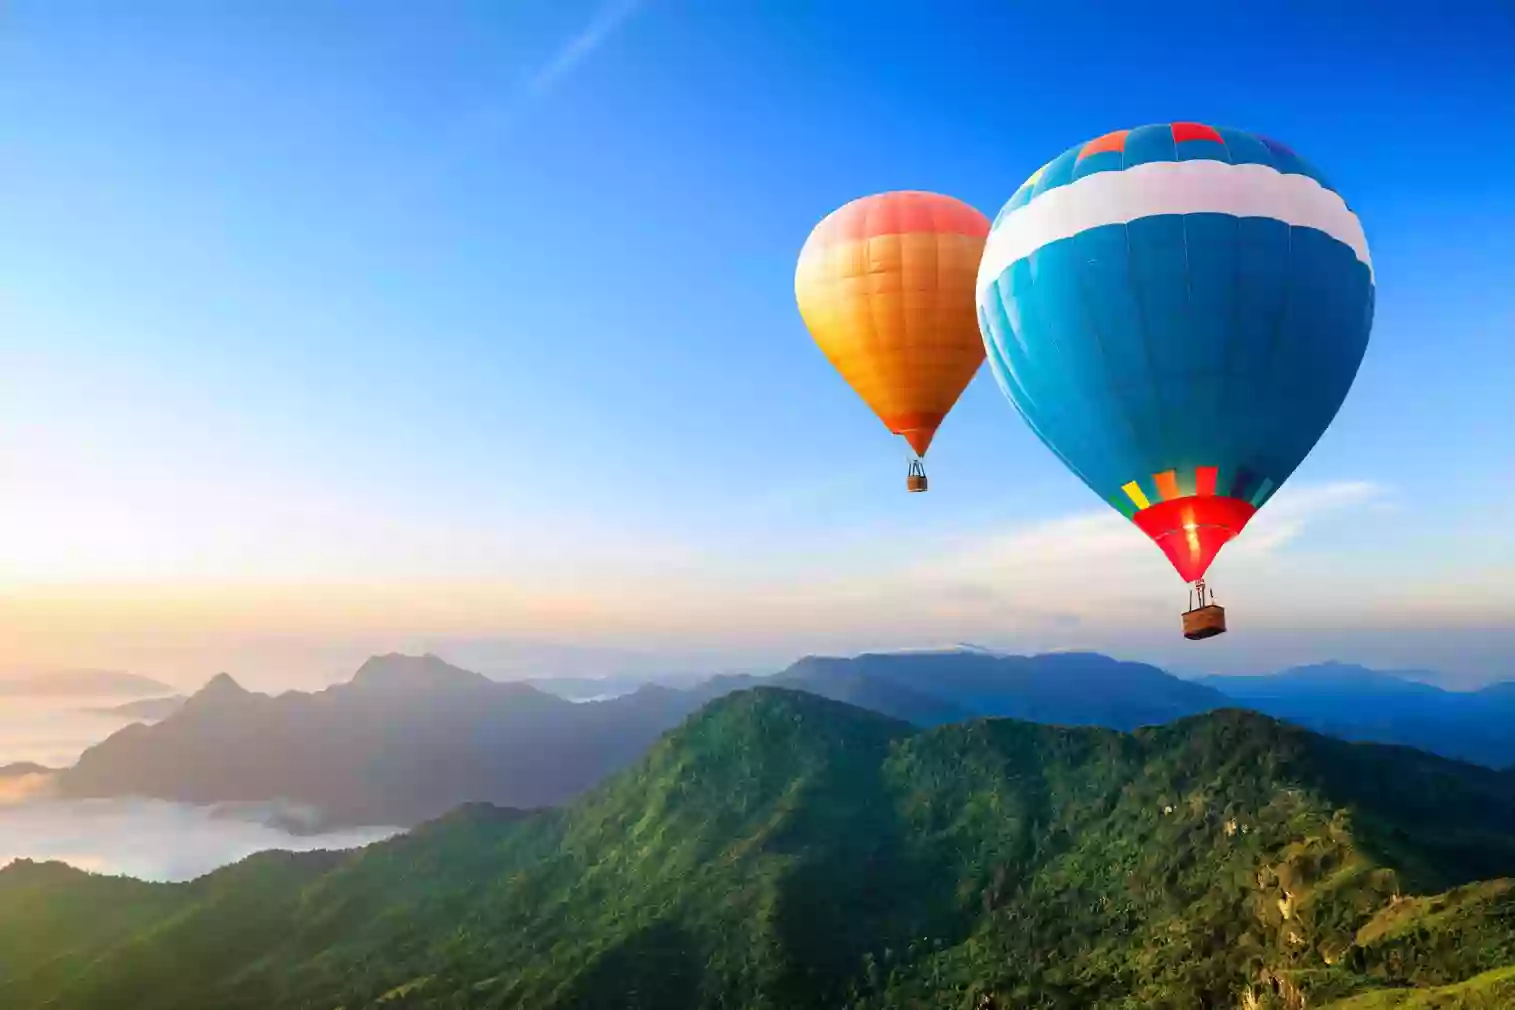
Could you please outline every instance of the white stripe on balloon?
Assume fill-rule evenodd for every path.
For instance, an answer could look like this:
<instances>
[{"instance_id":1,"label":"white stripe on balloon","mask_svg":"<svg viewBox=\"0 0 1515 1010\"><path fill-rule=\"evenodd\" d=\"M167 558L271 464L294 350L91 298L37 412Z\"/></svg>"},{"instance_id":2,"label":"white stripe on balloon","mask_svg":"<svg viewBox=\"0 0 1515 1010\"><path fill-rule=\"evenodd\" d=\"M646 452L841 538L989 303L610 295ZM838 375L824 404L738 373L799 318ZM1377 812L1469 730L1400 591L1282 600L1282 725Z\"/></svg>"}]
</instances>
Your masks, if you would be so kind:
<instances>
[{"instance_id":1,"label":"white stripe on balloon","mask_svg":"<svg viewBox=\"0 0 1515 1010\"><path fill-rule=\"evenodd\" d=\"M1293 226L1314 228L1349 246L1372 273L1372 265L1362 225L1340 196L1305 175L1281 173L1268 165L1232 164L1209 159L1178 162L1151 162L1120 170L1095 173L1044 193L1004 217L989 234L977 277L979 297L1010 265L1045 246L1095 227L1125 223L1155 215L1209 213L1276 219Z\"/></svg>"}]
</instances>

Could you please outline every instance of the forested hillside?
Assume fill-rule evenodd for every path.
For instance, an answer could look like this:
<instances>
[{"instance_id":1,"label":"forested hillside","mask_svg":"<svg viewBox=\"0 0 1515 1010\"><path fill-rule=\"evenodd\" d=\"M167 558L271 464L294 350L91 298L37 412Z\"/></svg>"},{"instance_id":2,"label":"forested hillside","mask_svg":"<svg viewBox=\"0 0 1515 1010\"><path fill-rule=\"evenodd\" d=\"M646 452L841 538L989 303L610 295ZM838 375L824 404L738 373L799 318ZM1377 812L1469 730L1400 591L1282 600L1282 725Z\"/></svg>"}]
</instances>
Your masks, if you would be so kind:
<instances>
[{"instance_id":1,"label":"forested hillside","mask_svg":"<svg viewBox=\"0 0 1515 1010\"><path fill-rule=\"evenodd\" d=\"M353 855L261 855L187 885L152 885L95 877L54 865L20 864L0 873L0 1005L17 1010L368 1008L897 1008L906 1007L1087 1008L1311 1007L1480 1006L1476 1003L1394 1003L1401 996L1508 991L1515 950L1515 794L1510 776L1400 748L1348 744L1230 709L1130 733L989 719L926 730L804 693L762 687L721 698L659 741L645 758L565 808L528 814L475 805Z\"/></svg>"}]
</instances>

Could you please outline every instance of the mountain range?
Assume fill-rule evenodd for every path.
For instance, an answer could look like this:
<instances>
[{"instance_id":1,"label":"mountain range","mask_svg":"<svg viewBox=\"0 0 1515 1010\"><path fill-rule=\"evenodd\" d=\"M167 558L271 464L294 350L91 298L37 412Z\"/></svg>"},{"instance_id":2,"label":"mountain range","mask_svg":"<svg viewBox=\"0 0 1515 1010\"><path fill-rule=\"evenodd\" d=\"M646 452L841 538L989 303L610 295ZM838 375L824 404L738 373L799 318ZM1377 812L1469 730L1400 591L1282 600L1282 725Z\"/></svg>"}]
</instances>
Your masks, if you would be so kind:
<instances>
[{"instance_id":1,"label":"mountain range","mask_svg":"<svg viewBox=\"0 0 1515 1010\"><path fill-rule=\"evenodd\" d=\"M274 697L247 691L223 673L158 723L129 725L87 751L55 780L61 795L71 797L132 795L197 802L281 800L320 809L331 824L413 824L474 800L528 808L562 802L636 759L656 738L699 706L700 698L655 686L605 702L576 704L524 684L497 682L434 658L391 655L368 660L350 682L312 693L290 691Z\"/></svg>"},{"instance_id":2,"label":"mountain range","mask_svg":"<svg viewBox=\"0 0 1515 1010\"><path fill-rule=\"evenodd\" d=\"M1198 681L1225 694L1233 703L1348 740L1399 743L1446 756L1496 767L1515 765L1515 682L1499 682L1475 691L1451 691L1417 680L1344 663L1323 663L1264 676L1207 677Z\"/></svg>"},{"instance_id":3,"label":"mountain range","mask_svg":"<svg viewBox=\"0 0 1515 1010\"><path fill-rule=\"evenodd\" d=\"M141 675L104 670L64 670L52 672L0 678L0 696L61 697L139 697L171 694L174 689L168 685Z\"/></svg>"},{"instance_id":4,"label":"mountain range","mask_svg":"<svg viewBox=\"0 0 1515 1010\"><path fill-rule=\"evenodd\" d=\"M1127 730L1230 706L1243 706L1346 739L1413 745L1435 753L1503 768L1515 761L1515 735L1507 730L1515 710L1515 690L1503 684L1463 695L1337 663L1264 677L1215 677L1198 683L1175 678L1154 667L1084 652L1015 657L963 650L805 658L773 677L721 676L684 690L649 684L619 696L575 703L522 682L497 682L432 657L382 656L367 661L350 682L313 693L289 692L273 697L247 691L222 674L155 725L130 725L87 751L55 780L61 795L75 797L134 795L198 802L282 800L322 810L327 820L314 826L375 824L414 825L470 801L525 808L564 803L641 755L657 738L704 704L732 691L767 685L798 689L925 727L990 716ZM594 689L575 683L572 694Z\"/></svg>"},{"instance_id":5,"label":"mountain range","mask_svg":"<svg viewBox=\"0 0 1515 1010\"><path fill-rule=\"evenodd\" d=\"M563 807L533 812L470 804L404 835L353 853L265 853L186 884L149 884L23 860L0 872L0 1005L12 1010L290 1010L315 1007L360 1010L694 1008L1062 1010L1509 1007L1515 989L1515 776L1402 748L1345 743L1242 710L1219 710L1128 733L991 718L927 729L798 691L759 686L720 697L657 741L643 757Z\"/></svg>"},{"instance_id":6,"label":"mountain range","mask_svg":"<svg viewBox=\"0 0 1515 1010\"><path fill-rule=\"evenodd\" d=\"M1223 705L1223 695L1148 667L1086 653L1012 658L965 652L867 655L850 659L808 658L772 678L719 676L687 691L652 685L606 700L575 703L520 682L497 682L432 657L382 656L367 661L350 682L313 693L287 692L276 697L246 691L229 676L220 675L155 725L133 724L88 750L55 781L61 795L73 797L132 795L197 802L280 800L317 807L333 824L414 824L472 800L526 808L562 803L638 757L662 734L714 697L763 683L793 687L925 726L989 715L1130 729Z\"/></svg>"}]
</instances>

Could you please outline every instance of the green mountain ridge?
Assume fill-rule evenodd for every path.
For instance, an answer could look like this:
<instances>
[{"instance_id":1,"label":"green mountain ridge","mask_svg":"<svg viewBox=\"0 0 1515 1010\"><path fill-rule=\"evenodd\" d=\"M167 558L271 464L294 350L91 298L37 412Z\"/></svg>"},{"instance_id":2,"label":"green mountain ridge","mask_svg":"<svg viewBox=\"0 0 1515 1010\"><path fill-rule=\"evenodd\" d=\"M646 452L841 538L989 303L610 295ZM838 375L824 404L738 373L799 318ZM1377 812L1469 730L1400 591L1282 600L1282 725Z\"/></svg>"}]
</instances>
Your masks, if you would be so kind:
<instances>
[{"instance_id":1,"label":"green mountain ridge","mask_svg":"<svg viewBox=\"0 0 1515 1010\"><path fill-rule=\"evenodd\" d=\"M1515 778L1398 747L1343 743L1248 712L1225 709L1130 733L989 719L924 729L805 693L763 686L721 697L662 737L645 757L565 807L526 813L475 804L354 854L259 855L188 884L152 885L26 862L0 872L0 1006L16 1010L192 1010L552 1008L1075 1008L1093 1010L1322 1007L1454 1006L1479 1004L1382 1002L1407 997L1474 999L1504 991L1515 948L1515 822Z\"/></svg>"}]
</instances>

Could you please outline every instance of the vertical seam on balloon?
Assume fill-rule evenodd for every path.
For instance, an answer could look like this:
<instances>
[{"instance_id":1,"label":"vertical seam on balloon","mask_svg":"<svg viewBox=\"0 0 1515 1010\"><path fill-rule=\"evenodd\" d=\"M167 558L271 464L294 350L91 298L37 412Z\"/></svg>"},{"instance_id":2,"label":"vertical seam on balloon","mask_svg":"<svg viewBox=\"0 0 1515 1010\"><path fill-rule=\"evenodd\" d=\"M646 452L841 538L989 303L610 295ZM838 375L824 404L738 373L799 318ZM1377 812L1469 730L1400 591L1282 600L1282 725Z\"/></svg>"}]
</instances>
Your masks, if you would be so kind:
<instances>
[{"instance_id":1,"label":"vertical seam on balloon","mask_svg":"<svg viewBox=\"0 0 1515 1010\"><path fill-rule=\"evenodd\" d=\"M1218 390L1218 400L1214 419L1217 424L1217 443L1212 443L1217 457L1237 451L1234 445L1227 445L1226 433L1232 429L1223 421L1230 412L1233 361L1240 332L1241 252L1241 218L1233 215L1233 266L1230 298L1232 311L1230 324L1224 342ZM1221 129L1212 127L1222 146L1229 164L1237 164ZM1231 461L1219 458L1207 462L1217 467L1234 465ZM1196 490L1198 478L1196 470Z\"/></svg>"},{"instance_id":2,"label":"vertical seam on balloon","mask_svg":"<svg viewBox=\"0 0 1515 1010\"><path fill-rule=\"evenodd\" d=\"M1043 442L1050 448L1063 460L1068 469L1073 472L1075 476L1098 494L1099 490L1081 469L1074 465L1071 458L1055 447L1049 438L1042 436ZM1034 252L1026 257L1031 299L1034 303L1037 284L1035 271L1031 269L1031 257L1037 254ZM1063 422L1062 406L1055 396L1047 398L1052 401L1046 408L1053 413L1053 420L1059 423ZM1023 343L1029 368L1034 371L1036 366L1031 362L1031 347L1029 343ZM998 290L999 280L1003 278L1003 273L1001 278L997 278L995 284ZM1012 334L1019 340L1019 334ZM1003 293L1000 297L1003 305Z\"/></svg>"},{"instance_id":3,"label":"vertical seam on balloon","mask_svg":"<svg viewBox=\"0 0 1515 1010\"><path fill-rule=\"evenodd\" d=\"M871 408L880 391L887 388L887 384L881 382L882 358L879 319L880 300L873 297L871 290L867 303L867 342L863 346L862 357L867 366L866 371L869 392L874 395L865 397ZM874 217L881 204L870 204L865 207L862 228L865 237L863 241L863 281L871 287L873 271L873 246L878 237L874 232ZM895 403L891 397L873 409L887 417L895 413Z\"/></svg>"},{"instance_id":4,"label":"vertical seam on balloon","mask_svg":"<svg viewBox=\"0 0 1515 1010\"><path fill-rule=\"evenodd\" d=\"M898 270L899 287L892 316L894 324L893 337L899 341L898 360L902 375L896 375L893 388L905 391L905 401L913 404L918 401L918 391L914 386L916 375L913 341L904 338L909 331L906 307L909 271L912 264L912 245L903 231L903 200L901 210L895 225L895 229L901 229L897 240L899 253Z\"/></svg>"},{"instance_id":5,"label":"vertical seam on balloon","mask_svg":"<svg viewBox=\"0 0 1515 1010\"><path fill-rule=\"evenodd\" d=\"M870 354L870 360L877 362L878 366L875 381L878 388L883 391L891 391L888 399L890 416L897 416L899 412L898 375L892 376L896 381L891 382L890 355L888 348L889 339L899 337L900 330L891 331L887 321L890 314L885 307L889 296L886 290L884 297L871 302L880 314L875 316L875 339L883 353ZM897 265L902 291L903 285L905 246L903 237L899 232L899 208L891 206L895 198L891 198L888 202L880 202L874 209L879 221L873 240L882 240L886 238L897 244L899 260Z\"/></svg>"},{"instance_id":6,"label":"vertical seam on balloon","mask_svg":"<svg viewBox=\"0 0 1515 1010\"><path fill-rule=\"evenodd\" d=\"M1219 388L1220 393L1216 420L1220 421L1231 412L1232 372L1237 343L1240 337L1241 254L1242 249L1241 218L1233 217L1234 233L1232 284L1230 299L1232 304L1231 321L1225 344ZM1217 456L1225 455L1228 451L1233 454L1240 453L1235 445L1225 445L1222 437L1222 445L1217 448ZM1221 458L1209 462L1219 467L1233 467L1238 462ZM1229 425L1221 424L1222 432L1229 430Z\"/></svg>"},{"instance_id":7,"label":"vertical seam on balloon","mask_svg":"<svg viewBox=\"0 0 1515 1010\"><path fill-rule=\"evenodd\" d=\"M871 411L875 411L876 390L878 386L877 367L873 350L877 342L874 305L871 298L864 303L862 314L864 318L857 341L852 345L851 351L854 360L863 366L859 369L857 391ZM871 238L864 238L861 244L863 260L860 281L865 283L871 270Z\"/></svg>"},{"instance_id":8,"label":"vertical seam on balloon","mask_svg":"<svg viewBox=\"0 0 1515 1010\"><path fill-rule=\"evenodd\" d=\"M893 312L894 338L899 341L898 362L901 374L896 374L894 388L903 392L902 399L913 406L920 402L915 342L906 335L911 334L906 304L909 296L908 278L914 264L914 244L902 231L899 237L899 252L898 271L899 287ZM901 435L909 446L907 433L918 420L918 412L912 411L906 415L911 418L902 425Z\"/></svg>"},{"instance_id":9,"label":"vertical seam on balloon","mask_svg":"<svg viewBox=\"0 0 1515 1010\"><path fill-rule=\"evenodd\" d=\"M987 357L991 371L1013 408L1041 443L1053 453L1078 479L1083 479L1081 474L1069 461L1046 437L1018 398L1011 392L1017 390L1028 403L1032 398L1021 380L1016 377L1009 363L1008 352L1001 349L1001 342L990 319L992 314L981 305L981 334L984 338ZM1020 338L1014 332L997 277L988 290L993 292L991 297L999 304L998 313L1004 316L1005 326L1010 331L1009 338L1019 342Z\"/></svg>"},{"instance_id":10,"label":"vertical seam on balloon","mask_svg":"<svg viewBox=\"0 0 1515 1010\"><path fill-rule=\"evenodd\" d=\"M1006 389L1017 389L1028 404L1034 405L1034 400L1022 379L1016 377L1009 363L1009 353L1001 347L1001 341L995 336L991 324L986 341L986 355L994 356L995 362L1004 372L1004 381ZM1047 438L1032 416L1016 396L1008 396L1011 404L1037 438L1079 479L1089 483L1081 472L1062 451ZM1010 320L998 277L990 288L1002 314L1011 339L1024 349L1024 344Z\"/></svg>"},{"instance_id":11,"label":"vertical seam on balloon","mask_svg":"<svg viewBox=\"0 0 1515 1010\"><path fill-rule=\"evenodd\" d=\"M1256 386L1266 389L1272 402L1277 402L1277 390L1278 380L1276 363L1284 327L1293 298L1293 225L1282 221L1286 230L1286 247L1284 262L1283 290L1268 347L1263 374L1257 377ZM1264 447L1274 444L1274 435L1283 425L1287 412L1276 411L1275 419L1264 437L1258 440L1255 457L1248 460L1248 467L1259 481L1268 478L1273 460L1266 458ZM1270 144L1262 143L1274 170L1282 173L1278 154Z\"/></svg>"},{"instance_id":12,"label":"vertical seam on balloon","mask_svg":"<svg viewBox=\"0 0 1515 1010\"><path fill-rule=\"evenodd\" d=\"M1193 291L1191 261L1187 230L1188 214L1181 214L1179 219L1184 255L1184 272L1185 288L1184 321L1187 331L1186 335L1188 343L1193 346L1196 334L1194 326L1192 301ZM1187 439L1179 438L1180 444L1189 444ZM1203 382L1197 382L1193 385L1202 388ZM1184 421L1180 419L1180 428L1184 428ZM1187 406L1193 407L1192 398ZM1170 459L1163 462L1175 462Z\"/></svg>"},{"instance_id":13,"label":"vertical seam on balloon","mask_svg":"<svg viewBox=\"0 0 1515 1010\"><path fill-rule=\"evenodd\" d=\"M1082 259L1079 265L1080 293L1086 316L1090 321L1112 393L1118 393L1117 378L1111 366L1102 333L1087 307L1087 293ZM1130 435L1130 446L1139 456L1142 452L1142 439L1127 404L1117 395L1112 399L1120 405L1119 413ZM1128 281L1130 280L1131 262L1131 251L1128 227L1122 223L1122 232L1127 248ZM1128 146L1125 142L1133 131L1129 130L1120 150L1121 171L1128 169ZM1133 286L1131 291L1140 315L1141 307ZM1149 359L1148 370L1152 374L1151 363Z\"/></svg>"},{"instance_id":14,"label":"vertical seam on balloon","mask_svg":"<svg viewBox=\"0 0 1515 1010\"><path fill-rule=\"evenodd\" d=\"M896 387L908 391L909 402L915 404L921 401L919 349L913 339L906 339L906 335L912 332L909 325L909 278L914 261L915 245L902 230L899 240L899 272L900 288L897 299L895 317L897 338L901 338L900 359L904 373Z\"/></svg>"},{"instance_id":15,"label":"vertical seam on balloon","mask_svg":"<svg viewBox=\"0 0 1515 1010\"><path fill-rule=\"evenodd\" d=\"M1161 444L1170 444L1165 415L1162 406L1157 370L1153 358L1147 326L1145 308L1140 292L1140 286L1136 283L1134 255L1129 231L1130 221L1122 225L1127 247L1128 263L1128 281L1137 310L1138 329L1140 333L1143 356L1147 363L1148 374L1152 388L1153 402ZM1142 460L1144 469L1150 472L1154 470L1149 457ZM1145 456L1138 440L1137 454Z\"/></svg>"},{"instance_id":16,"label":"vertical seam on balloon","mask_svg":"<svg viewBox=\"0 0 1515 1010\"><path fill-rule=\"evenodd\" d=\"M1276 361L1285 321L1288 317L1293 295L1293 252L1292 245L1293 227L1286 225L1288 241L1285 259L1285 273L1283 294L1269 345L1265 376L1271 402L1278 402L1278 386L1280 382ZM1274 445L1274 436L1290 415L1288 411L1275 411L1274 422L1267 437L1261 441L1262 445ZM1271 468L1272 460L1259 459L1252 460L1254 470L1260 478L1266 479L1269 475L1266 471Z\"/></svg>"},{"instance_id":17,"label":"vertical seam on balloon","mask_svg":"<svg viewBox=\"0 0 1515 1010\"><path fill-rule=\"evenodd\" d=\"M1111 393L1118 394L1116 378L1111 367L1103 338L1095 316L1090 310L1083 258L1081 254L1075 256L1080 303L1084 318L1094 336L1095 341ZM1119 413L1131 435L1131 446L1139 451L1140 441L1136 427L1123 404ZM1113 395L1112 400L1117 403L1123 402L1118 395ZM1070 241L1077 242L1077 235ZM1076 244L1074 252L1078 252Z\"/></svg>"}]
</instances>

